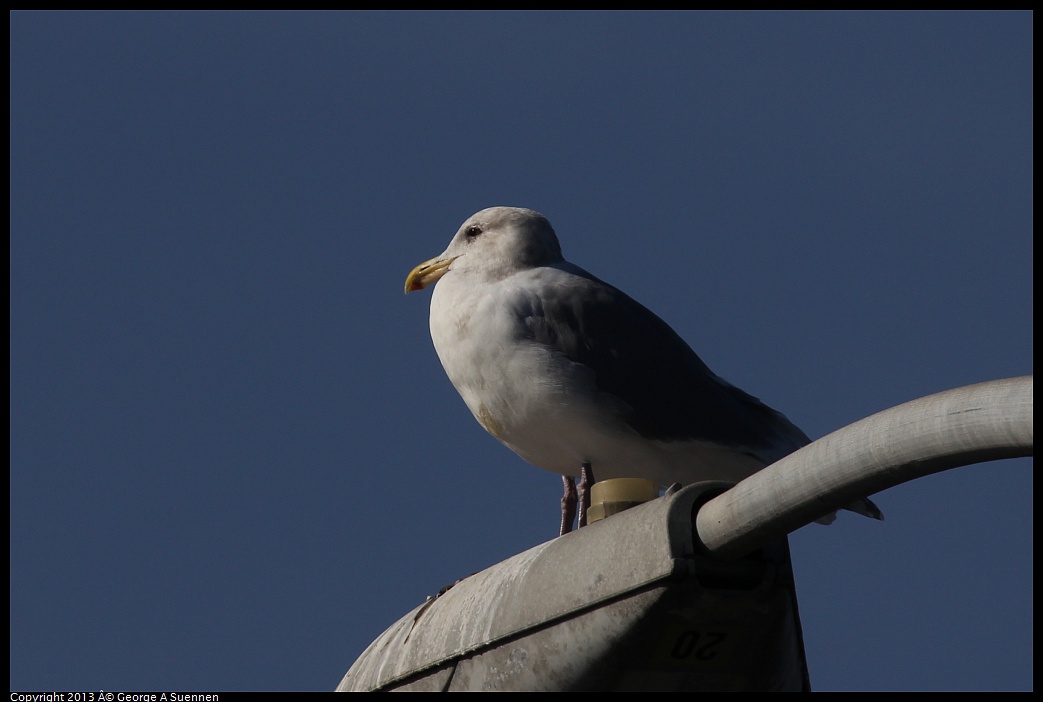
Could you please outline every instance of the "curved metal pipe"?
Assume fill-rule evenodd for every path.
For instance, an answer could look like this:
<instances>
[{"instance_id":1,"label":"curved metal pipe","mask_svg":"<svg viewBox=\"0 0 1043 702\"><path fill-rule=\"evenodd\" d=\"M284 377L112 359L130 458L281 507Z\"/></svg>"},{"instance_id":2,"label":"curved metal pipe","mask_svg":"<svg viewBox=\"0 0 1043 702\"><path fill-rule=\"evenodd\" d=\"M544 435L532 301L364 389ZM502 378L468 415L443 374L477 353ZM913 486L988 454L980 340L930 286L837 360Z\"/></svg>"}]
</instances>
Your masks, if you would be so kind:
<instances>
[{"instance_id":1,"label":"curved metal pipe","mask_svg":"<svg viewBox=\"0 0 1043 702\"><path fill-rule=\"evenodd\" d=\"M921 398L872 415L825 436L735 485L732 489L704 504L695 517L696 536L710 553L726 558L738 557L862 497L929 474L977 462L1027 456L1033 454L1033 376L1023 376L962 387Z\"/></svg>"}]
</instances>

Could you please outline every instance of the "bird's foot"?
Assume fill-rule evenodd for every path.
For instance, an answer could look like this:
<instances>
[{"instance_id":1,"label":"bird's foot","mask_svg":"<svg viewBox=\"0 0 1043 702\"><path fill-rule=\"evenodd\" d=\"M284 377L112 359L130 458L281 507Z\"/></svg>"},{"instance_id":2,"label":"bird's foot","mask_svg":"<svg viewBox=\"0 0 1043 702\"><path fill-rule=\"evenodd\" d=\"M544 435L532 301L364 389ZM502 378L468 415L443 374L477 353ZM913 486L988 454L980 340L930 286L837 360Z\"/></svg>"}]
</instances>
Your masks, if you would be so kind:
<instances>
[{"instance_id":1,"label":"bird's foot","mask_svg":"<svg viewBox=\"0 0 1043 702\"><path fill-rule=\"evenodd\" d=\"M579 493L578 497L579 505L579 510L578 527L583 527L587 525L587 513L591 504L591 490L595 481L591 465L590 463L584 463L581 468L581 477L579 485Z\"/></svg>"},{"instance_id":2,"label":"bird's foot","mask_svg":"<svg viewBox=\"0 0 1043 702\"><path fill-rule=\"evenodd\" d=\"M587 513L591 504L591 489L595 481L590 463L584 463L581 468L581 474L578 493L574 479L569 476L563 476L564 493L561 499L562 516L559 534L562 535L571 532L578 507L579 512L577 528L587 526Z\"/></svg>"},{"instance_id":3,"label":"bird's foot","mask_svg":"<svg viewBox=\"0 0 1043 702\"><path fill-rule=\"evenodd\" d=\"M559 535L563 535L568 533L572 530L573 522L575 518L578 498L575 484L573 478L569 476L562 476L564 493L561 499L561 505L562 515Z\"/></svg>"}]
</instances>

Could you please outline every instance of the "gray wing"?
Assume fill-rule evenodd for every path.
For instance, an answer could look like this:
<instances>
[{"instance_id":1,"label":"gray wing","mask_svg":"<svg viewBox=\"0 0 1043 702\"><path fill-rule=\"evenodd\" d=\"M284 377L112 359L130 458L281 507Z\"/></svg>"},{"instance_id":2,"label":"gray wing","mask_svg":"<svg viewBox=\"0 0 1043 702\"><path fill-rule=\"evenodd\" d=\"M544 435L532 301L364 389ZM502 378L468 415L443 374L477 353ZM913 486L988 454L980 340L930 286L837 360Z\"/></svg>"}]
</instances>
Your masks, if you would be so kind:
<instances>
[{"instance_id":1,"label":"gray wing","mask_svg":"<svg viewBox=\"0 0 1043 702\"><path fill-rule=\"evenodd\" d=\"M522 312L533 341L554 348L574 362L591 368L599 389L620 399L628 407L622 419L645 438L666 441L707 441L725 445L770 463L810 442L807 436L781 414L715 375L681 337L652 312L616 288L569 264L567 280L559 284L541 284L539 296L527 296Z\"/></svg>"}]
</instances>

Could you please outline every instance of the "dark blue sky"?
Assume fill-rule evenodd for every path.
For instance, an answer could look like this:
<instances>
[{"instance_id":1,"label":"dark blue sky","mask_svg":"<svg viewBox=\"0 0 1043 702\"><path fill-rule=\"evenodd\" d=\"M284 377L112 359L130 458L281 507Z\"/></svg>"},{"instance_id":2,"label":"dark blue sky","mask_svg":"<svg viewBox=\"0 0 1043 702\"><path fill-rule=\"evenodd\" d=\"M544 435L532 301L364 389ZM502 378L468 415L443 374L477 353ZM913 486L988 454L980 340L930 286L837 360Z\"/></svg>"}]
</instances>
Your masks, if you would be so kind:
<instances>
[{"instance_id":1,"label":"dark blue sky","mask_svg":"<svg viewBox=\"0 0 1043 702\"><path fill-rule=\"evenodd\" d=\"M556 226L566 257L631 294L670 323L718 374L779 408L814 438L902 401L961 385L1032 372L1033 15L1026 13L335 13L11 13L11 689L332 689L366 644L439 587L555 536L560 480L505 450L475 423L442 371L428 336L426 293L403 297L403 278L415 264L440 252L466 216L491 204L534 207ZM845 515L832 527L808 526L791 537L811 677L816 690L1032 689L1032 460L1015 460L963 468L880 493L883 524Z\"/></svg>"}]
</instances>

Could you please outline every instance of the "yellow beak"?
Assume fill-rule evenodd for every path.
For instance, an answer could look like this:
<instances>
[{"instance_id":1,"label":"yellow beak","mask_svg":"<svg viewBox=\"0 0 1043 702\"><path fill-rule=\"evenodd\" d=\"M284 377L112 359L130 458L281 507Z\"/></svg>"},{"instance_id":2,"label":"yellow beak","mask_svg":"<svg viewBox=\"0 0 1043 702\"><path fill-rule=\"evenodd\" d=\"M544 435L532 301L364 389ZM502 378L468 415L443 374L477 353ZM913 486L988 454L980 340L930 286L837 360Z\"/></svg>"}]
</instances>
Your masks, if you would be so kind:
<instances>
[{"instance_id":1,"label":"yellow beak","mask_svg":"<svg viewBox=\"0 0 1043 702\"><path fill-rule=\"evenodd\" d=\"M438 258L431 259L416 266L408 275L405 282L404 290L405 294L431 286L447 273L451 264L458 257L446 258L448 259Z\"/></svg>"}]
</instances>

